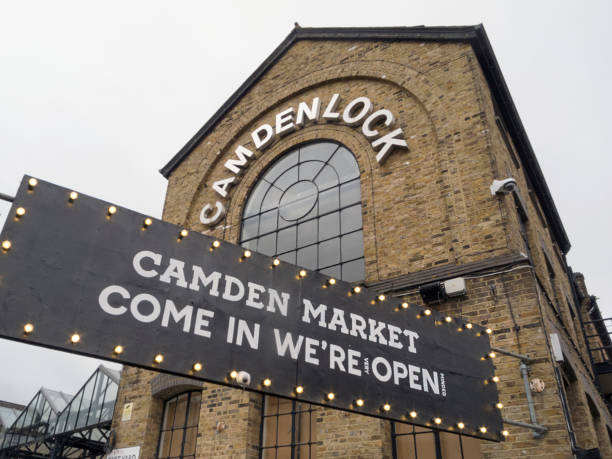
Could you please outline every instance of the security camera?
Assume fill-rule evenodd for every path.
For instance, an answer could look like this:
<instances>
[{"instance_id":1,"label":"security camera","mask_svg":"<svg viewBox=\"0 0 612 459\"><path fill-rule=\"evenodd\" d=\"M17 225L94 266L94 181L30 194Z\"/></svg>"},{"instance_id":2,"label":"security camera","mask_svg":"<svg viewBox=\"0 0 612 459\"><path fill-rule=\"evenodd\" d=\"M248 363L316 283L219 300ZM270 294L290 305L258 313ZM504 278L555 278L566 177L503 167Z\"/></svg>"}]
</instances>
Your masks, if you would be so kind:
<instances>
[{"instance_id":1,"label":"security camera","mask_svg":"<svg viewBox=\"0 0 612 459\"><path fill-rule=\"evenodd\" d=\"M249 385L251 382L251 376L248 372L244 371L239 371L239 372L236 378L236 382L241 385Z\"/></svg>"},{"instance_id":2,"label":"security camera","mask_svg":"<svg viewBox=\"0 0 612 459\"><path fill-rule=\"evenodd\" d=\"M492 195L501 194L507 194L516 190L517 184L515 179L511 177L501 180L493 180L493 181L490 187L491 193Z\"/></svg>"}]
</instances>

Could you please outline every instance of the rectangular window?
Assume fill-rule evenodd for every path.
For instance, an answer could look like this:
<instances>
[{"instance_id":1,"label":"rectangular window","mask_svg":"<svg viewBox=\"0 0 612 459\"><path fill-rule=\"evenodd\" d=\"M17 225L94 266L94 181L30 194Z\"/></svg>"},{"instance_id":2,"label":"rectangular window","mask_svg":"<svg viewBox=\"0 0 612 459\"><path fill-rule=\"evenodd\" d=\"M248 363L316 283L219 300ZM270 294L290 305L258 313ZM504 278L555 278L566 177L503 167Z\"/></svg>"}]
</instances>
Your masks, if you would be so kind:
<instances>
[{"instance_id":1,"label":"rectangular window","mask_svg":"<svg viewBox=\"0 0 612 459\"><path fill-rule=\"evenodd\" d=\"M317 408L307 403L270 396L264 396L264 407L262 411L260 445L260 458L267 459L316 459L316 416Z\"/></svg>"}]
</instances>

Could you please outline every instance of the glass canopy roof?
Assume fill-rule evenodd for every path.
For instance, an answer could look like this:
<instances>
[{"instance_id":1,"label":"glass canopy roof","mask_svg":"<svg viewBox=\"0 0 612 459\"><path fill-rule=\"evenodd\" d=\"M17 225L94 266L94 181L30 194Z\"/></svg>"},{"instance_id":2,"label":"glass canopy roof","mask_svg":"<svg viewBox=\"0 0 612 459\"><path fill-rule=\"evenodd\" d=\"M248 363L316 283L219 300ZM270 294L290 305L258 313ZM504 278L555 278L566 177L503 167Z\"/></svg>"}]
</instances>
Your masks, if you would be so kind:
<instances>
[{"instance_id":1,"label":"glass canopy roof","mask_svg":"<svg viewBox=\"0 0 612 459\"><path fill-rule=\"evenodd\" d=\"M94 453L99 451L101 455L111 424L120 376L119 372L100 365L83 386L74 396L44 388L40 389L26 407L9 426L0 440L0 458L17 456L22 457L47 457L54 453L54 457L72 457L70 450L81 450L85 448Z\"/></svg>"}]
</instances>

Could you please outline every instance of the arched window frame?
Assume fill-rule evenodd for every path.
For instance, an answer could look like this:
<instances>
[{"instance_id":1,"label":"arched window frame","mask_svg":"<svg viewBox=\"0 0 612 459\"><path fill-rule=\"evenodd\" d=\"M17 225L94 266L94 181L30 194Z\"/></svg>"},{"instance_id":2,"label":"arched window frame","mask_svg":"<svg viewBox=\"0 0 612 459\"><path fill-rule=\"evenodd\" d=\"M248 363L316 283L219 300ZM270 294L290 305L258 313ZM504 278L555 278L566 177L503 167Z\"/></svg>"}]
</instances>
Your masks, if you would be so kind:
<instances>
[{"instance_id":1,"label":"arched window frame","mask_svg":"<svg viewBox=\"0 0 612 459\"><path fill-rule=\"evenodd\" d=\"M353 282L363 280L365 276L360 171L355 155L344 145L334 140L318 140L295 145L277 157L260 175L251 188L242 213L241 223L240 244L250 249L334 277ZM297 210L304 201L309 201L305 211ZM317 194L315 203L310 207L312 195L315 189ZM297 199L300 191L309 199ZM294 191L302 185L302 190Z\"/></svg>"}]
</instances>

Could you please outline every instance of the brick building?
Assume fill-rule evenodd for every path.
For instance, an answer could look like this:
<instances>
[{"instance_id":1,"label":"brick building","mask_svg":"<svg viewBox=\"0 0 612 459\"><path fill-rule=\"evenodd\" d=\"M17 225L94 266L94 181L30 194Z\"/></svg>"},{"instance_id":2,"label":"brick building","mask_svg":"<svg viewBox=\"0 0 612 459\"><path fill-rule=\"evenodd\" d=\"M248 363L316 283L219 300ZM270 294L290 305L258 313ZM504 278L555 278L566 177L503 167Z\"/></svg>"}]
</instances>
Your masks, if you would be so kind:
<instances>
[{"instance_id":1,"label":"brick building","mask_svg":"<svg viewBox=\"0 0 612 459\"><path fill-rule=\"evenodd\" d=\"M117 448L140 446L140 457L245 457L250 458L329 457L396 458L612 457L612 418L605 397L609 394L604 374L609 340L595 301L587 292L583 276L570 270L565 259L570 243L482 26L343 29L310 29L296 27L287 38L168 164L160 171L169 180L163 219L337 278L365 285L395 300L432 308L492 328L491 343L498 350L495 362L503 418L510 435L502 443L486 442L463 435L375 418L134 368L124 368L113 425ZM446 296L439 283L458 278L465 280L465 294ZM121 420L127 403L132 411L128 418Z\"/></svg>"}]
</instances>

